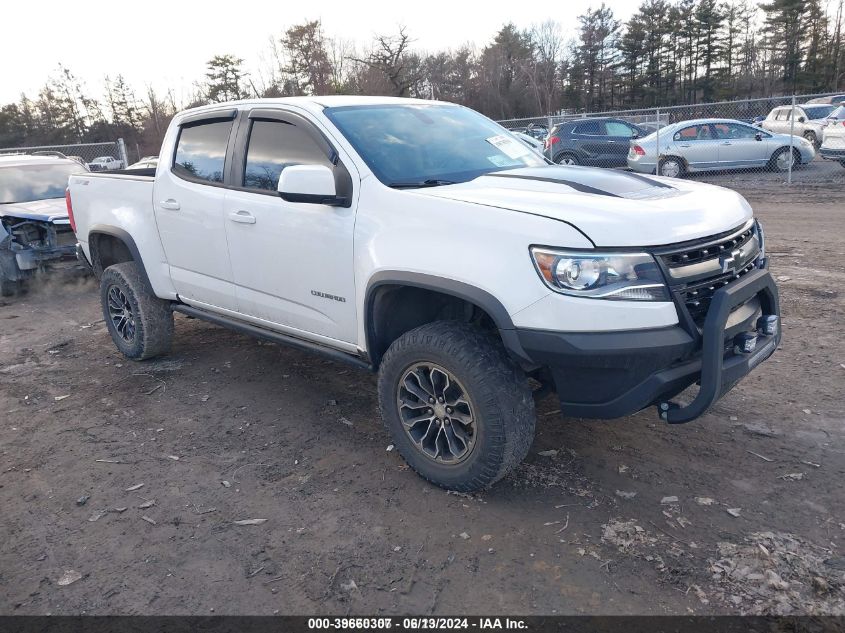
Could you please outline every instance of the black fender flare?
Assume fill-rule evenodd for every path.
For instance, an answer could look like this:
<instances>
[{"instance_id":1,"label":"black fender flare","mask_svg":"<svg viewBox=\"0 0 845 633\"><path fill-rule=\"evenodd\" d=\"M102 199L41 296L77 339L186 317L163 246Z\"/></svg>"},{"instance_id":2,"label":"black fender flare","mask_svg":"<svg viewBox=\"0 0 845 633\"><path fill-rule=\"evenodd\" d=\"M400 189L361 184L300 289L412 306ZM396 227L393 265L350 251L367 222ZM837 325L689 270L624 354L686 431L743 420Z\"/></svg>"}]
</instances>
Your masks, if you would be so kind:
<instances>
[{"instance_id":1,"label":"black fender flare","mask_svg":"<svg viewBox=\"0 0 845 633\"><path fill-rule=\"evenodd\" d=\"M88 233L89 252L93 250L92 245L92 238L101 235L107 235L116 238L124 244L138 267L143 281L150 293L155 294L139 250L132 236L125 230L115 226L98 224L91 227ZM93 266L95 265L94 256L93 251L91 257Z\"/></svg>"},{"instance_id":2,"label":"black fender flare","mask_svg":"<svg viewBox=\"0 0 845 633\"><path fill-rule=\"evenodd\" d=\"M495 296L475 286L449 278L408 271L385 270L376 273L368 280L364 303L364 312L367 353L373 365L377 366L379 359L373 357L374 342L376 337L372 315L377 288L390 285L414 287L432 291L455 297L469 302L484 310L494 322L509 353L522 362L531 362L520 343L509 312Z\"/></svg>"}]
</instances>

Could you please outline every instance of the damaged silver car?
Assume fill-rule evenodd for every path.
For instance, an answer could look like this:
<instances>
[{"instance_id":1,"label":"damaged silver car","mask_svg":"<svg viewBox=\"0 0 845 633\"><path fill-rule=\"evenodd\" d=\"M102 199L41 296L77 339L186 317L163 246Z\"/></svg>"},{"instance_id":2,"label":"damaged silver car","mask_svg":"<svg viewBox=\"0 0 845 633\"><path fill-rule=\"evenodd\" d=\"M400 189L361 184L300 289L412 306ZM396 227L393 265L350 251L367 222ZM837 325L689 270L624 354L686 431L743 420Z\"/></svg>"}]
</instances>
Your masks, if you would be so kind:
<instances>
[{"instance_id":1,"label":"damaged silver car","mask_svg":"<svg viewBox=\"0 0 845 633\"><path fill-rule=\"evenodd\" d=\"M76 240L68 215L65 199L68 176L89 170L77 161L59 156L0 155L0 295L9 296L15 293L29 277L59 260L76 258Z\"/></svg>"}]
</instances>

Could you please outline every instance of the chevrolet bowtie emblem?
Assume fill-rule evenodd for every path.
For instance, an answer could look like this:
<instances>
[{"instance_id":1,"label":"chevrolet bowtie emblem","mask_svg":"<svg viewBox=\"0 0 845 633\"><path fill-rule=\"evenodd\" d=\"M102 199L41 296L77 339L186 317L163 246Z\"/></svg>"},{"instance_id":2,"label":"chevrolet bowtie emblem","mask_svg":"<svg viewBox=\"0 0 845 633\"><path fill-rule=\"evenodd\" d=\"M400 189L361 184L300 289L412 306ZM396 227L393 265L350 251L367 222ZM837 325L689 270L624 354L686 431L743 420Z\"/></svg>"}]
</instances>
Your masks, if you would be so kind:
<instances>
[{"instance_id":1,"label":"chevrolet bowtie emblem","mask_svg":"<svg viewBox=\"0 0 845 633\"><path fill-rule=\"evenodd\" d=\"M742 249L737 249L732 251L730 255L723 255L720 259L721 269L721 273L736 272L737 260L741 259L743 255Z\"/></svg>"}]
</instances>

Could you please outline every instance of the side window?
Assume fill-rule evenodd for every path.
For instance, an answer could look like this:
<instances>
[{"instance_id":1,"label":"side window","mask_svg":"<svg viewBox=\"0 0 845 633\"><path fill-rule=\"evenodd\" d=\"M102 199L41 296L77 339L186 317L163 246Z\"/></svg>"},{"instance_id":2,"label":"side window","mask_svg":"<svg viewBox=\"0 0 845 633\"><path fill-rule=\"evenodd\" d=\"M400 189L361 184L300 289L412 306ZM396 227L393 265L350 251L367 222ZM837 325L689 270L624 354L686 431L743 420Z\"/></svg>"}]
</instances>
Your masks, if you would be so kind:
<instances>
[{"instance_id":1,"label":"side window","mask_svg":"<svg viewBox=\"0 0 845 633\"><path fill-rule=\"evenodd\" d=\"M174 173L180 176L200 179L218 184L223 182L225 156L230 132L232 127L232 121L227 120L186 126L181 129L174 160L173 169Z\"/></svg>"},{"instance_id":2,"label":"side window","mask_svg":"<svg viewBox=\"0 0 845 633\"><path fill-rule=\"evenodd\" d=\"M702 132L702 128L704 128L709 138L709 127L705 125L706 126L693 126L687 127L681 130L674 135L674 141L687 141L698 140L701 136Z\"/></svg>"},{"instance_id":3,"label":"side window","mask_svg":"<svg viewBox=\"0 0 845 633\"><path fill-rule=\"evenodd\" d=\"M577 125L573 131L574 134L596 136L605 135L604 126L601 122L593 121L588 121Z\"/></svg>"},{"instance_id":4,"label":"side window","mask_svg":"<svg viewBox=\"0 0 845 633\"><path fill-rule=\"evenodd\" d=\"M307 132L290 123L279 121L253 120L246 155L243 186L249 188L276 191L280 175L284 168L291 165L310 164L321 164L333 169L334 165Z\"/></svg>"},{"instance_id":5,"label":"side window","mask_svg":"<svg viewBox=\"0 0 845 633\"><path fill-rule=\"evenodd\" d=\"M622 137L626 137L630 138L633 137L634 131L631 127L624 123L616 121L608 121L604 123L609 136Z\"/></svg>"}]
</instances>

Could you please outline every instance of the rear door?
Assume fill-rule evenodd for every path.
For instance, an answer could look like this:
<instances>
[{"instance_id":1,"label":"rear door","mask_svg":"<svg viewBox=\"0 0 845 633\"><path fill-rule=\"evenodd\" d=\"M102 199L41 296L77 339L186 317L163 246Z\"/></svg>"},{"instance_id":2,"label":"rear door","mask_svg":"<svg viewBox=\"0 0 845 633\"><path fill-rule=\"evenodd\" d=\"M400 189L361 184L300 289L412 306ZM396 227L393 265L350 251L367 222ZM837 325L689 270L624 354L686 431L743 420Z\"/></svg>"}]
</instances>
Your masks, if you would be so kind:
<instances>
[{"instance_id":1,"label":"rear door","mask_svg":"<svg viewBox=\"0 0 845 633\"><path fill-rule=\"evenodd\" d=\"M237 306L223 214L224 190L224 176L230 156L228 151L236 110L229 109L211 114L204 114L187 120L180 126L174 155L165 169L158 170L154 188L153 204L159 232L174 286L181 299L189 303L235 311Z\"/></svg>"},{"instance_id":2,"label":"rear door","mask_svg":"<svg viewBox=\"0 0 845 633\"><path fill-rule=\"evenodd\" d=\"M718 146L713 134L710 124L698 124L682 128L673 135L673 140L679 154L687 163L691 169L718 169Z\"/></svg>"},{"instance_id":3,"label":"rear door","mask_svg":"<svg viewBox=\"0 0 845 633\"><path fill-rule=\"evenodd\" d=\"M772 132L781 133L785 131L788 132L789 112L790 108L775 108L764 122L762 127Z\"/></svg>"},{"instance_id":4,"label":"rear door","mask_svg":"<svg viewBox=\"0 0 845 633\"><path fill-rule=\"evenodd\" d=\"M244 318L304 338L332 343L346 342L352 350L357 339L353 261L353 247L356 200L358 176L351 161L329 142L323 130L292 108L253 109L241 121L237 137L232 189L227 192L223 213L239 307ZM335 173L338 192L351 202L346 207L284 201L276 192L280 174L288 165L317 164L328 166Z\"/></svg>"},{"instance_id":5,"label":"rear door","mask_svg":"<svg viewBox=\"0 0 845 633\"><path fill-rule=\"evenodd\" d=\"M576 124L573 128L571 139L574 148L578 150L578 159L588 165L605 166L609 163L607 137L603 121L586 120Z\"/></svg>"}]
</instances>

